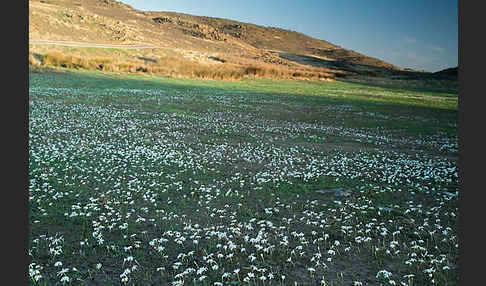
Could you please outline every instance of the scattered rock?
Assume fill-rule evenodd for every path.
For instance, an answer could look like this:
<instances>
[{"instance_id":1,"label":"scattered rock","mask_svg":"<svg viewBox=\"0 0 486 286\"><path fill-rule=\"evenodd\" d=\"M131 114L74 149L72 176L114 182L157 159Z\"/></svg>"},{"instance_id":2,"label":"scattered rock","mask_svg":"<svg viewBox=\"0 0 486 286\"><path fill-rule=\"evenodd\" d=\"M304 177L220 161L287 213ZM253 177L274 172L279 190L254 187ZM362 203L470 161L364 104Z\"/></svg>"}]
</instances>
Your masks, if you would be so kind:
<instances>
[{"instance_id":1,"label":"scattered rock","mask_svg":"<svg viewBox=\"0 0 486 286\"><path fill-rule=\"evenodd\" d=\"M335 188L337 189L318 190L314 191L317 193L326 194L331 194L340 197L346 197L351 195L352 193L352 191L351 190L347 190L340 188Z\"/></svg>"}]
</instances>

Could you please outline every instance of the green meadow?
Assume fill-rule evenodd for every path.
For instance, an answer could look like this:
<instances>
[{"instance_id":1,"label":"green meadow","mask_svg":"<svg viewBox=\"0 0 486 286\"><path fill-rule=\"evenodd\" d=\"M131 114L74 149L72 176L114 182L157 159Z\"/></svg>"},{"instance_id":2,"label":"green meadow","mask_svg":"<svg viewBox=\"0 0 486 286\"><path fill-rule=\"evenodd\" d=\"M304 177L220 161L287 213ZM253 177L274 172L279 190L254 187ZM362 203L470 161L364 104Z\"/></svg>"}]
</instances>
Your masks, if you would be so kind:
<instances>
[{"instance_id":1,"label":"green meadow","mask_svg":"<svg viewBox=\"0 0 486 286\"><path fill-rule=\"evenodd\" d=\"M453 91L395 88L340 82L252 79L237 81L194 80L143 74L129 74L74 70L29 71L29 277L32 285L423 285L458 285L458 150L457 125L458 94Z\"/></svg>"}]
</instances>

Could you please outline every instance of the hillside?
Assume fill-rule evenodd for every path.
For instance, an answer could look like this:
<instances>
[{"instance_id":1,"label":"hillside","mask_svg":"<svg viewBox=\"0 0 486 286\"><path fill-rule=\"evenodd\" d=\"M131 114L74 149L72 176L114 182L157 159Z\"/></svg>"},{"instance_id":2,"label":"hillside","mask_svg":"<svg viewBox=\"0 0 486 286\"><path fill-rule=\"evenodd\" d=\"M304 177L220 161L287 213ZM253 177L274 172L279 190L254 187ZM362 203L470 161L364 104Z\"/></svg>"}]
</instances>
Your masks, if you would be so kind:
<instances>
[{"instance_id":1,"label":"hillside","mask_svg":"<svg viewBox=\"0 0 486 286\"><path fill-rule=\"evenodd\" d=\"M42 65L46 54L56 53L55 59L49 62L59 64L68 56L72 62L59 65L64 66L83 66L80 61L87 58L103 59L103 64L96 63L92 66L105 68L116 65L115 71L122 69L122 60L125 65L132 64L134 71L159 71L166 74L199 75L215 75L216 70L221 74L234 74L266 76L327 79L360 75L370 76L400 74L404 69L382 61L297 32L278 28L268 27L226 19L199 16L170 12L152 12L140 11L118 1L110 0L29 0L30 64ZM154 46L152 49L140 49L107 51L91 48L66 48L61 45L66 41L93 44L142 45ZM59 41L57 46L38 43L40 40Z\"/></svg>"},{"instance_id":2,"label":"hillside","mask_svg":"<svg viewBox=\"0 0 486 286\"><path fill-rule=\"evenodd\" d=\"M457 78L458 76L458 67L450 67L452 68L447 68L440 71L434 73L435 75L444 77Z\"/></svg>"},{"instance_id":3,"label":"hillside","mask_svg":"<svg viewBox=\"0 0 486 286\"><path fill-rule=\"evenodd\" d=\"M145 14L174 23L184 23L184 21L191 23L198 23L210 27L225 37L236 39L262 50L301 55L307 55L319 57L333 61L343 61L351 63L396 69L400 68L380 60L366 56L350 50L345 49L323 40L319 40L297 32L278 28L261 26L249 23L244 23L226 19L196 16L178 13L162 12L153 12Z\"/></svg>"}]
</instances>

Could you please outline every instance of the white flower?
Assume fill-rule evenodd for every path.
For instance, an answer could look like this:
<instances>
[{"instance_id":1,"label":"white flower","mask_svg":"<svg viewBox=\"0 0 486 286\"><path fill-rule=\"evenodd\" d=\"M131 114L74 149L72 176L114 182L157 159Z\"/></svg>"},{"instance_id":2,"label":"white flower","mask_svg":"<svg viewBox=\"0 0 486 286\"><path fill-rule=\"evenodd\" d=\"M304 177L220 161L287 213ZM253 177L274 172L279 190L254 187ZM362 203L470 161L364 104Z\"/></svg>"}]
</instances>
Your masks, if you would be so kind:
<instances>
[{"instance_id":1,"label":"white flower","mask_svg":"<svg viewBox=\"0 0 486 286\"><path fill-rule=\"evenodd\" d=\"M182 273L180 273L176 275L175 274L174 278L179 279L183 277L185 275Z\"/></svg>"},{"instance_id":2,"label":"white flower","mask_svg":"<svg viewBox=\"0 0 486 286\"><path fill-rule=\"evenodd\" d=\"M96 265L96 269L99 269L97 270L101 269L102 265L103 264L99 263Z\"/></svg>"},{"instance_id":3,"label":"white flower","mask_svg":"<svg viewBox=\"0 0 486 286\"><path fill-rule=\"evenodd\" d=\"M54 265L55 267L59 267L63 265L61 261L57 261Z\"/></svg>"},{"instance_id":4,"label":"white flower","mask_svg":"<svg viewBox=\"0 0 486 286\"><path fill-rule=\"evenodd\" d=\"M65 268L63 269L57 273L58 275L59 276L63 275L69 271L69 269L67 268Z\"/></svg>"},{"instance_id":5,"label":"white flower","mask_svg":"<svg viewBox=\"0 0 486 286\"><path fill-rule=\"evenodd\" d=\"M382 276L386 279L387 279L392 276L392 273L385 270L382 270L378 271L378 272L376 276L376 278L380 278L378 277Z\"/></svg>"},{"instance_id":6,"label":"white flower","mask_svg":"<svg viewBox=\"0 0 486 286\"><path fill-rule=\"evenodd\" d=\"M198 274L196 275L199 275L205 272L207 269L206 267L202 267L198 269L196 273Z\"/></svg>"},{"instance_id":7,"label":"white flower","mask_svg":"<svg viewBox=\"0 0 486 286\"><path fill-rule=\"evenodd\" d=\"M41 279L42 277L43 276L39 274L34 276L34 280L37 281Z\"/></svg>"},{"instance_id":8,"label":"white flower","mask_svg":"<svg viewBox=\"0 0 486 286\"><path fill-rule=\"evenodd\" d=\"M133 259L133 256L129 256L125 258L124 259L124 264L125 262L129 262L133 261L134 257Z\"/></svg>"}]
</instances>

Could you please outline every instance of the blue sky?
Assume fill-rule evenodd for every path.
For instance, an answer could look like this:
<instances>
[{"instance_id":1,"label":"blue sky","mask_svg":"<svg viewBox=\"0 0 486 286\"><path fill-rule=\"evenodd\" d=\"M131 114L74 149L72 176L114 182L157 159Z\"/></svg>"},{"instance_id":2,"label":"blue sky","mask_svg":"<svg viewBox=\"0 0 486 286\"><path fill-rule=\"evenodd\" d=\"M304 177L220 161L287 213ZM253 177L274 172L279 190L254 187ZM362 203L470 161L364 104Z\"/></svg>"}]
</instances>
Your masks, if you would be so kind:
<instances>
[{"instance_id":1,"label":"blue sky","mask_svg":"<svg viewBox=\"0 0 486 286\"><path fill-rule=\"evenodd\" d=\"M121 0L136 9L148 11L171 11L197 15L232 19L238 21L293 30L372 57L378 58L398 66L429 71L433 72L458 65L458 4L457 0L338 0L242 0L238 1L232 0Z\"/></svg>"}]
</instances>

